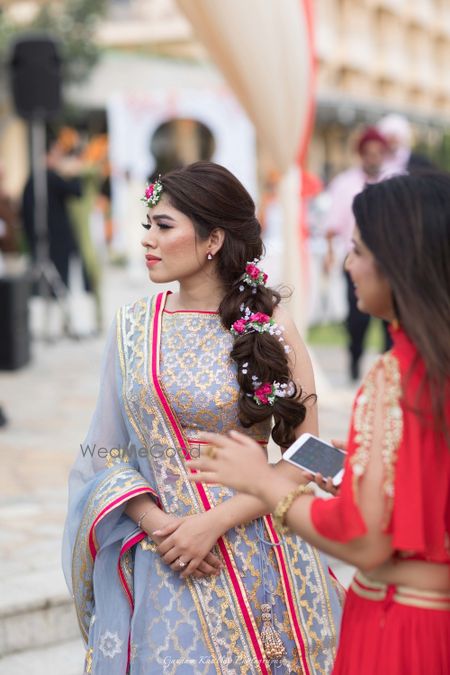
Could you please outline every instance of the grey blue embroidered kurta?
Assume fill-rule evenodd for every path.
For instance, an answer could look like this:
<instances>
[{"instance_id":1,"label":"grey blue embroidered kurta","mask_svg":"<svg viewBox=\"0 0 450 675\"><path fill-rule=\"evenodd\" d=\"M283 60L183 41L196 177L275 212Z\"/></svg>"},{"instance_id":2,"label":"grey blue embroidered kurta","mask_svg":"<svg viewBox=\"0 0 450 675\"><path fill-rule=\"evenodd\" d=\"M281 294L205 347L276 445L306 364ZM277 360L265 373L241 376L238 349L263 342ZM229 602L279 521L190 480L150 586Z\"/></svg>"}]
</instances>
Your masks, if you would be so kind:
<instances>
[{"instance_id":1,"label":"grey blue embroidered kurta","mask_svg":"<svg viewBox=\"0 0 450 675\"><path fill-rule=\"evenodd\" d=\"M240 427L237 415L238 387L235 368L229 357L233 337L221 325L219 314L202 312L165 312L165 293L119 309L106 349L98 405L87 437L71 474L69 508L64 539L64 565L67 580L74 596L81 631L87 647L85 671L101 675L194 675L218 673L331 673L340 621L340 591L319 552L293 535L279 540L269 516L232 529L217 542L216 551L226 567L218 578L183 580L162 561L150 539L123 513L129 498L147 492L162 509L179 517L201 512L233 496L232 490L216 485L194 485L187 480L189 458L199 452L198 431L205 430L224 432ZM282 637L285 653L276 663L269 660L261 636L261 604L271 604L274 630ZM246 431L264 446L267 442L271 425L263 423Z\"/></svg>"}]
</instances>

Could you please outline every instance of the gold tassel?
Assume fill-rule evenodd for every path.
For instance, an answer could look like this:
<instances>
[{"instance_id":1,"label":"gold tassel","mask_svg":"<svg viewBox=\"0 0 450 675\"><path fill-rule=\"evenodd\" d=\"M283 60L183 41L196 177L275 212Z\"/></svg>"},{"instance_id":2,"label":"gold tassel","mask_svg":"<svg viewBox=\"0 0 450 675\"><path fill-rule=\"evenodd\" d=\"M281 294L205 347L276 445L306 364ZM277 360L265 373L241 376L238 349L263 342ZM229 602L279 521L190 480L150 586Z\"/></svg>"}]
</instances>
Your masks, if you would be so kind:
<instances>
[{"instance_id":1,"label":"gold tassel","mask_svg":"<svg viewBox=\"0 0 450 675\"><path fill-rule=\"evenodd\" d=\"M268 659L271 660L278 660L284 656L286 652L284 645L278 633L273 626L272 619L271 607L268 603L261 604L262 618L263 623L261 633L261 638L264 649Z\"/></svg>"}]
</instances>

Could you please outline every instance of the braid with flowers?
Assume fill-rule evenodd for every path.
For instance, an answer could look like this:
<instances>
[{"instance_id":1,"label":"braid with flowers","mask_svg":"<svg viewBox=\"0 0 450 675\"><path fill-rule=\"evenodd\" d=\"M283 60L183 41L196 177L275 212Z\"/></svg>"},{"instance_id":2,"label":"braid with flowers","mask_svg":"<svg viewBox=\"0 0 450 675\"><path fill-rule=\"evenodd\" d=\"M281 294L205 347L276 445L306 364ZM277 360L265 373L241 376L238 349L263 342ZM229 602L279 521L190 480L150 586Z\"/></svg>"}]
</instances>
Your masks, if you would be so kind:
<instances>
[{"instance_id":1,"label":"braid with flowers","mask_svg":"<svg viewBox=\"0 0 450 675\"><path fill-rule=\"evenodd\" d=\"M283 327L278 325L273 318L273 314L281 299L280 293L265 285L267 277L257 265L259 261L255 259L245 265L245 273L234 284L222 301L219 310L224 326L228 327L235 339L230 356L236 362L238 371L237 377L240 388L239 407L239 416L241 424L247 428L272 416L274 420L272 435L275 442L282 447L288 447L295 439L295 430L304 420L306 413L305 400L315 396L304 397L293 381L288 359L289 348L283 337Z\"/></svg>"},{"instance_id":2,"label":"braid with flowers","mask_svg":"<svg viewBox=\"0 0 450 675\"><path fill-rule=\"evenodd\" d=\"M219 312L223 326L233 335L234 341L230 355L237 367L237 378L240 388L238 406L240 423L246 428L274 416L272 435L275 442L282 447L288 447L295 439L295 430L304 420L306 413L305 401L315 396L303 396L302 391L294 384L281 327L276 325L272 316L282 297L277 291L265 285L267 277L257 264L264 252L260 224L255 215L255 206L252 198L235 176L222 166L208 162L197 162L184 168L175 170L161 177L156 186L169 200L174 207L192 219L198 239L206 239L215 228L221 228L225 234L223 244L215 257L216 271L225 287L225 294L219 306ZM154 186L145 199L159 199L160 191L156 196Z\"/></svg>"}]
</instances>

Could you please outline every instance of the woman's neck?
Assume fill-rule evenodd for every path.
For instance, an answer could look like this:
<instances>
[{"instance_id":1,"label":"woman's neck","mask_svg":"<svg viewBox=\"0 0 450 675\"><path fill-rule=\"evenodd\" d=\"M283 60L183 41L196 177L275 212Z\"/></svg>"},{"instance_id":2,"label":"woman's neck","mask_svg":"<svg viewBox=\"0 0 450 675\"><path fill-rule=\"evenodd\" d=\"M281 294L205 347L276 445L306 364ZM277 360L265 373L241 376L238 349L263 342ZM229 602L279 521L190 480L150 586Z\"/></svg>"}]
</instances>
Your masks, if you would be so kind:
<instances>
[{"instance_id":1,"label":"woman's neck","mask_svg":"<svg viewBox=\"0 0 450 675\"><path fill-rule=\"evenodd\" d=\"M168 296L166 305L166 309L173 311L186 310L217 311L225 293L222 284L212 279L207 285L203 283L199 285L180 283L179 291Z\"/></svg>"}]
</instances>

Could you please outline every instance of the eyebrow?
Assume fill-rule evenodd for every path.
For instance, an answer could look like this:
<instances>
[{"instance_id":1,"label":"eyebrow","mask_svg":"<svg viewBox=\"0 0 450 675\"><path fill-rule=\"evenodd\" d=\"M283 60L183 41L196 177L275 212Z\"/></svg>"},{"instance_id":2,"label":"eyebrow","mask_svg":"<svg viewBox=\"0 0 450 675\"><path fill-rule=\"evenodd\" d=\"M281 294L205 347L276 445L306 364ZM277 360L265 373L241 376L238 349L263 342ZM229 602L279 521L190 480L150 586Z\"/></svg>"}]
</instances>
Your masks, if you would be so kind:
<instances>
[{"instance_id":1,"label":"eyebrow","mask_svg":"<svg viewBox=\"0 0 450 675\"><path fill-rule=\"evenodd\" d=\"M172 217L166 214L160 214L154 215L152 218L148 213L147 216L147 220L150 221L151 221L153 217L154 220L163 219L163 218L174 222L175 222L175 219Z\"/></svg>"}]
</instances>

